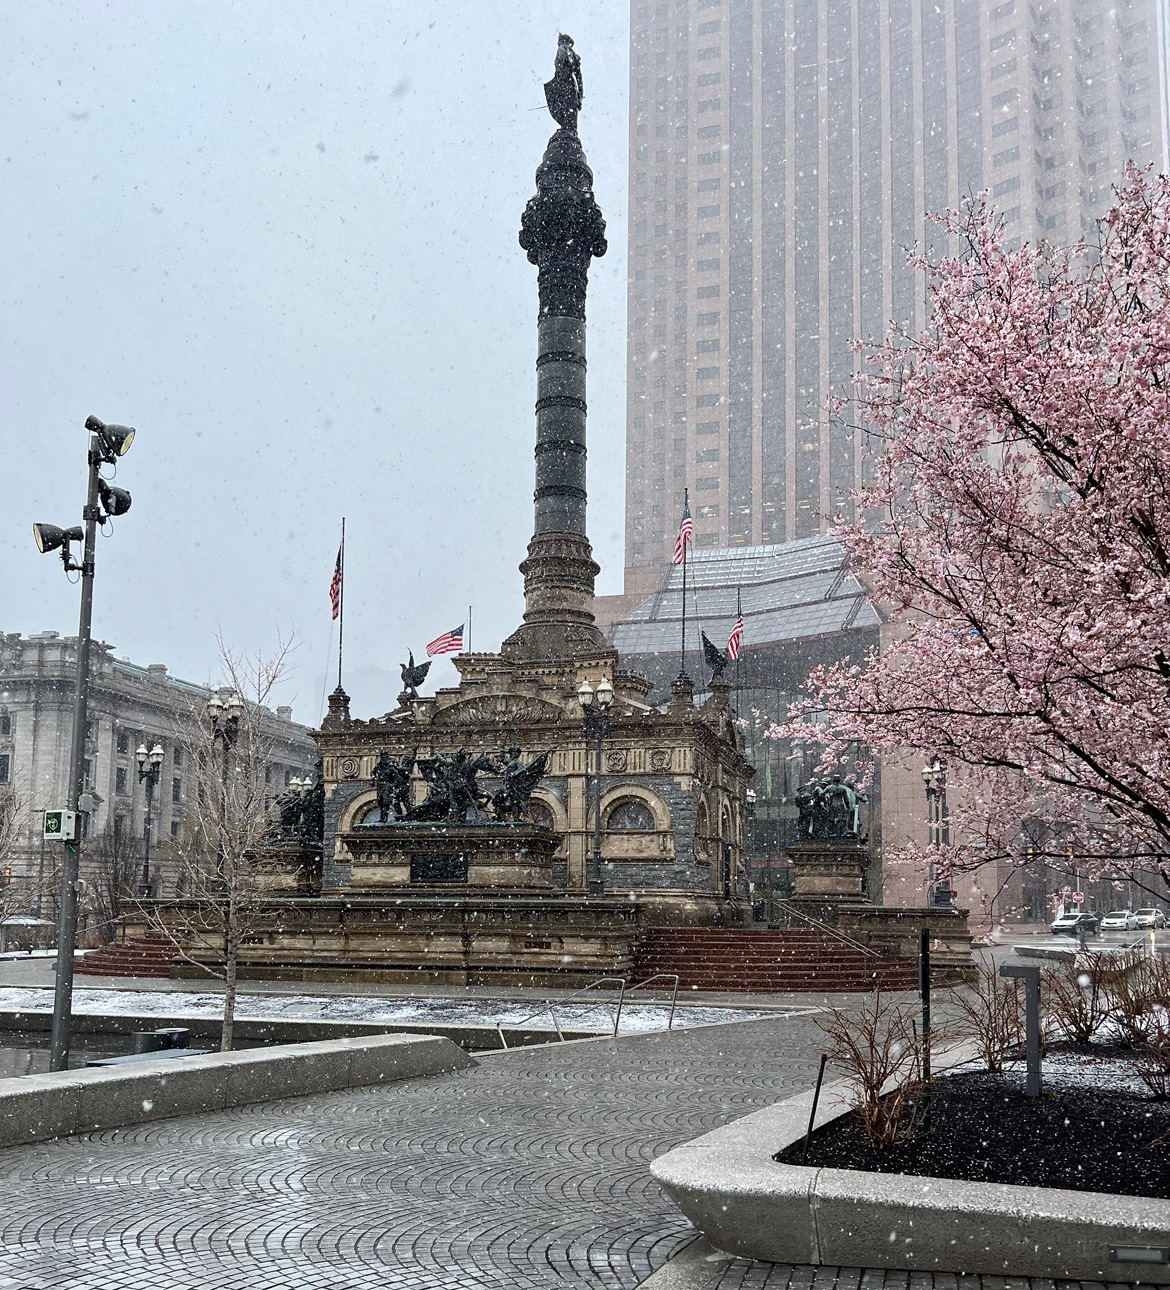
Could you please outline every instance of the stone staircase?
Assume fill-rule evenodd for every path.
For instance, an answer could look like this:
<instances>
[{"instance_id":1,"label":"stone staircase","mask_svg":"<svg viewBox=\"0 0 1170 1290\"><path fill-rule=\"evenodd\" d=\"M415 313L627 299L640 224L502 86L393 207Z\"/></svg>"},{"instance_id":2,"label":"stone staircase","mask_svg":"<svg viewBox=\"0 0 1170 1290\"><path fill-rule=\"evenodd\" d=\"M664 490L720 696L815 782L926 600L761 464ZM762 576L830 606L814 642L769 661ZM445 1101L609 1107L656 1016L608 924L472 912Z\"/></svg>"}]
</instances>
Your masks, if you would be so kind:
<instances>
[{"instance_id":1,"label":"stone staircase","mask_svg":"<svg viewBox=\"0 0 1170 1290\"><path fill-rule=\"evenodd\" d=\"M142 938L118 942L89 953L76 960L75 971L79 974L89 976L135 977L169 977L171 965L176 953L173 943L165 937L148 935Z\"/></svg>"},{"instance_id":2,"label":"stone staircase","mask_svg":"<svg viewBox=\"0 0 1170 1290\"><path fill-rule=\"evenodd\" d=\"M765 993L822 991L845 992L916 989L918 965L912 960L869 954L833 937L816 931L759 931L747 929L664 928L647 930L636 953L637 975L643 977L658 973L678 973L680 989Z\"/></svg>"}]
</instances>

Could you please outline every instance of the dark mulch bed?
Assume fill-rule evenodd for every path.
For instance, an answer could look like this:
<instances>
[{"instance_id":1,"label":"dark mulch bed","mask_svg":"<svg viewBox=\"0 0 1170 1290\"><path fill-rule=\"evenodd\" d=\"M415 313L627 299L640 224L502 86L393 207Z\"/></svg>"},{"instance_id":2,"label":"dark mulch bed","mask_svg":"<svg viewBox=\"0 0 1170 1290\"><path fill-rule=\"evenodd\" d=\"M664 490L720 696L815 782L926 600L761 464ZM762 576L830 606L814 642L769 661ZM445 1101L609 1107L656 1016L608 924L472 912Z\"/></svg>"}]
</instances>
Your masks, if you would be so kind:
<instances>
[{"instance_id":1,"label":"dark mulch bed","mask_svg":"<svg viewBox=\"0 0 1170 1290\"><path fill-rule=\"evenodd\" d=\"M1089 1087L1047 1088L1037 1100L1024 1096L1022 1075L979 1072L944 1077L933 1084L930 1132L919 1130L911 1140L885 1150L872 1147L857 1116L847 1115L818 1130L811 1139L807 1164L821 1166L1170 1199L1170 1102L1157 1102L1133 1093ZM803 1140L775 1158L784 1163L802 1163Z\"/></svg>"}]
</instances>

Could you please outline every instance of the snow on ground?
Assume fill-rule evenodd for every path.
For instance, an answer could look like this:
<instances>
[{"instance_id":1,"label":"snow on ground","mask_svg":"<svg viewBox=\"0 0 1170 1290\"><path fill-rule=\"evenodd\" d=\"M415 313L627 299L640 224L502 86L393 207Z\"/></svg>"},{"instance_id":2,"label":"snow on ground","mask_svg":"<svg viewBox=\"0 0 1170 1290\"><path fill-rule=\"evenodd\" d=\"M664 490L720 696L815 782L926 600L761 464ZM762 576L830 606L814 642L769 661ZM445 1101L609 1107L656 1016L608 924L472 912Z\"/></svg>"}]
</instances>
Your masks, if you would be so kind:
<instances>
[{"instance_id":1,"label":"snow on ground","mask_svg":"<svg viewBox=\"0 0 1170 1290\"><path fill-rule=\"evenodd\" d=\"M1055 1090L1062 1088L1099 1089L1148 1097L1149 1092L1135 1071L1132 1059L1114 1049L1106 1051L1051 1051L1041 1059L1041 1088ZM1022 1058L1005 1061L1004 1073L1015 1082L1023 1083L1026 1073L1026 1060ZM943 1072L941 1076L984 1071L986 1067L982 1060L977 1058Z\"/></svg>"},{"instance_id":2,"label":"snow on ground","mask_svg":"<svg viewBox=\"0 0 1170 1290\"><path fill-rule=\"evenodd\" d=\"M511 1002L486 999L361 997L357 996L253 995L241 993L237 998L236 1018L391 1022L396 1023L491 1026L528 1024L534 1029L554 1027L548 1005L530 1001ZM80 988L73 991L73 1012L83 1014L212 1017L222 1015L222 996L217 994L88 989ZM562 1029L613 1031L616 1000L611 1003L572 1003L556 1005L556 1017ZM690 1006L675 1009L673 1024L676 1028L778 1015L773 1011ZM621 1033L665 1029L669 1020L669 1005L627 1003L621 1011ZM45 988L0 987L0 1010L51 1012L53 991Z\"/></svg>"}]
</instances>

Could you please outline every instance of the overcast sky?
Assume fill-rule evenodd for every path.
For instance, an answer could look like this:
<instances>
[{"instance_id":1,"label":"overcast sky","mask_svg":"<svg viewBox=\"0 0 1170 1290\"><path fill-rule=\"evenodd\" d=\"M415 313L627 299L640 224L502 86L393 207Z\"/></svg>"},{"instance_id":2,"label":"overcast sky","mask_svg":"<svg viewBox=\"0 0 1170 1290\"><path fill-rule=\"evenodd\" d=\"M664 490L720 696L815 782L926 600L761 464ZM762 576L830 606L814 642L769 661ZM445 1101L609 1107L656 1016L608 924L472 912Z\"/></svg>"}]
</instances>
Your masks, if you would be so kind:
<instances>
[{"instance_id":1,"label":"overcast sky","mask_svg":"<svg viewBox=\"0 0 1170 1290\"><path fill-rule=\"evenodd\" d=\"M610 253L592 266L589 297L590 533L602 571L598 592L620 592L624 443L628 0L443 0L176 2L0 0L0 126L5 498L0 510L0 631L76 633L79 591L31 542L31 523L79 524L84 492L85 415L135 425L139 434L117 473L135 502L98 546L93 634L137 663L163 662L185 680L216 679L216 632L235 650L270 650L278 632L296 635L295 671L281 693L300 721L316 722L330 644L328 592L342 515L347 517L346 674L356 716L381 715L397 694L397 663L474 610L474 647L493 650L521 619L523 557L532 526L536 273L516 243L520 216L553 123L542 106L560 29L575 36L587 92L580 127L609 231ZM430 681L454 684L452 663L438 661Z\"/></svg>"}]
</instances>

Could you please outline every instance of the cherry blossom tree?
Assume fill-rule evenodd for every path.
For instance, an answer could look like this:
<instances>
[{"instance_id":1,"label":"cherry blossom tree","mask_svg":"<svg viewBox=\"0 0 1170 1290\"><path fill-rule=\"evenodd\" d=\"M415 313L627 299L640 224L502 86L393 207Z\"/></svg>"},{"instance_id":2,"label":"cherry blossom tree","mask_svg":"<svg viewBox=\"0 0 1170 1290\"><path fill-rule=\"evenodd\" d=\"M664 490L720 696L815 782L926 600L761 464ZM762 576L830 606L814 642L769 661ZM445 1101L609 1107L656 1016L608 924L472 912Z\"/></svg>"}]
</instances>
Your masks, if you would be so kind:
<instances>
[{"instance_id":1,"label":"cherry blossom tree","mask_svg":"<svg viewBox=\"0 0 1170 1290\"><path fill-rule=\"evenodd\" d=\"M819 739L830 762L860 742L878 754L939 754L966 785L952 812L954 846L931 857L951 870L1022 855L1021 826L1040 821L1044 855L1061 859L1074 846L1082 874L1170 883L1170 179L1131 166L1093 244L1012 247L1002 224L983 200L939 219L953 253L914 261L928 284L931 324L921 336L893 330L876 350L859 384L856 412L874 438L873 485L854 493L859 523L838 526L855 564L900 629L880 654L815 671L789 725L771 734Z\"/></svg>"}]
</instances>

